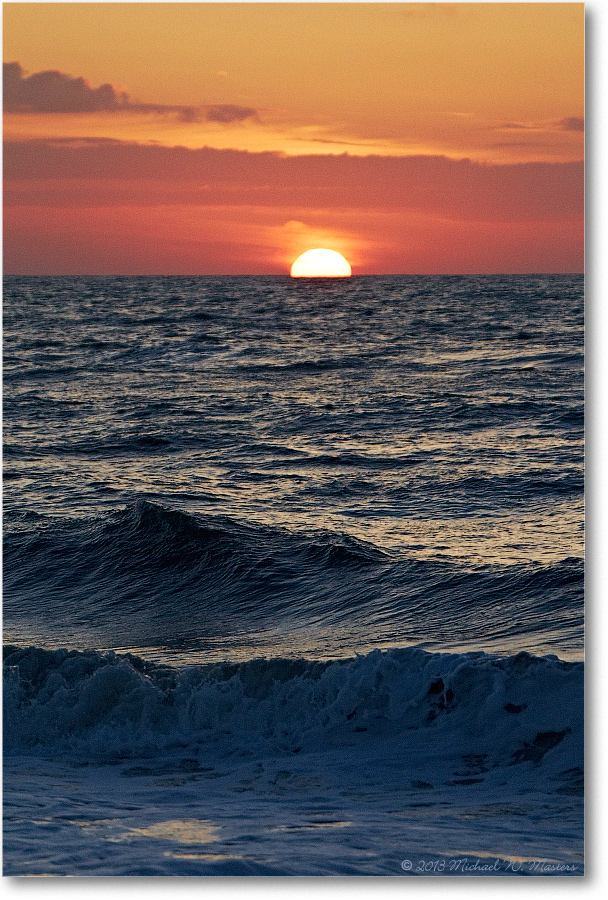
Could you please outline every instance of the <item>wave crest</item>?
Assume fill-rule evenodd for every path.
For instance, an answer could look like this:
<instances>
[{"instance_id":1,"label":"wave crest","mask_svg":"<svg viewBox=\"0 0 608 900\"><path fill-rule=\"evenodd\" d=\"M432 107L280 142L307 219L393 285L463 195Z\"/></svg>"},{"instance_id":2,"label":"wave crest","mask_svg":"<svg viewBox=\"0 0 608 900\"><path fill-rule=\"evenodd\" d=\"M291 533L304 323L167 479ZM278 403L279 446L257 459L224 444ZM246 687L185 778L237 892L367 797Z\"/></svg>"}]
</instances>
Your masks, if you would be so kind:
<instances>
[{"instance_id":1,"label":"wave crest","mask_svg":"<svg viewBox=\"0 0 608 900\"><path fill-rule=\"evenodd\" d=\"M318 662L300 659L256 659L244 663L192 666L181 670L148 662L127 654L7 647L4 653L4 720L6 752L55 747L110 758L123 758L180 747L260 754L307 751L353 744L353 740L400 740L405 744L420 740L437 749L450 743L487 758L487 766L541 763L551 750L563 767L579 765L582 751L583 665L523 653L509 657L493 657L480 652L464 654L432 654L417 648L377 651L348 660Z\"/></svg>"},{"instance_id":2,"label":"wave crest","mask_svg":"<svg viewBox=\"0 0 608 900\"><path fill-rule=\"evenodd\" d=\"M381 646L429 641L439 647L461 646L512 647L514 637L533 647L535 634L550 634L558 646L576 642L582 626L583 563L571 558L547 567L529 565L466 567L447 560L421 560L394 552L390 554L347 535L326 531L295 532L221 517L197 515L140 500L124 509L101 518L82 520L31 519L5 535L4 617L7 630L18 629L22 620L44 623L44 633L64 634L67 620L83 635L84 646L147 647L200 650L221 639L229 657L231 636L274 634L312 628L311 641L298 652L342 656L354 649L371 650L369 635ZM254 644L261 654L276 643ZM325 641L325 650L319 650L319 640Z\"/></svg>"}]
</instances>

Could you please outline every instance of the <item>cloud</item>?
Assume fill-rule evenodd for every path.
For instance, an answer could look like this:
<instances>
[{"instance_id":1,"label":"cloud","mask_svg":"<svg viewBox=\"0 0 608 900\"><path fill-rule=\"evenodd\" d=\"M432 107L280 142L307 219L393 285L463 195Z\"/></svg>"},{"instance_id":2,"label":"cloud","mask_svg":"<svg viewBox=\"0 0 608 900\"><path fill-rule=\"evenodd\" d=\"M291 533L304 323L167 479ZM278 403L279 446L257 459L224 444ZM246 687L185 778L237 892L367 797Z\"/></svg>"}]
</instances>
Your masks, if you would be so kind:
<instances>
[{"instance_id":1,"label":"cloud","mask_svg":"<svg viewBox=\"0 0 608 900\"><path fill-rule=\"evenodd\" d=\"M63 206L141 205L182 204L193 206L215 206L305 209L407 210L458 220L495 221L545 221L583 216L584 163L531 163L492 165L437 156L414 156L404 157L331 155L285 156L278 153L143 145L107 139L7 141L4 151L5 204L48 204Z\"/></svg>"},{"instance_id":2,"label":"cloud","mask_svg":"<svg viewBox=\"0 0 608 900\"><path fill-rule=\"evenodd\" d=\"M226 124L243 121L249 118L257 118L257 111L252 108L227 104L225 105L214 105L206 107L206 117L208 121Z\"/></svg>"},{"instance_id":3,"label":"cloud","mask_svg":"<svg viewBox=\"0 0 608 900\"><path fill-rule=\"evenodd\" d=\"M490 148L524 148L529 149L532 147L536 149L543 148L550 149L554 147L554 143L547 141L540 141L534 140L533 142L529 141L510 141L498 142L490 144Z\"/></svg>"},{"instance_id":4,"label":"cloud","mask_svg":"<svg viewBox=\"0 0 608 900\"><path fill-rule=\"evenodd\" d=\"M309 246L328 246L346 254L360 272L538 272L581 271L584 263L584 163L530 163L494 165L434 156L389 157L373 156L301 156L128 143L117 140L84 138L6 142L4 154L4 271L25 274L195 274L288 272L291 261Z\"/></svg>"},{"instance_id":5,"label":"cloud","mask_svg":"<svg viewBox=\"0 0 608 900\"><path fill-rule=\"evenodd\" d=\"M548 121L531 123L515 122L506 122L496 126L494 130L500 131L507 130L538 132L555 132L556 129L563 131L580 132L584 132L584 118L572 116L563 118L557 121Z\"/></svg>"},{"instance_id":6,"label":"cloud","mask_svg":"<svg viewBox=\"0 0 608 900\"><path fill-rule=\"evenodd\" d=\"M57 71L44 71L25 77L23 70L18 62L3 64L3 98L5 112L36 112L51 113L62 112L75 113L118 110L124 107L128 101L126 95L117 93L111 84L104 84L95 90L82 78L75 78Z\"/></svg>"},{"instance_id":7,"label":"cloud","mask_svg":"<svg viewBox=\"0 0 608 900\"><path fill-rule=\"evenodd\" d=\"M51 69L26 76L19 62L3 63L3 99L5 113L65 113L128 112L160 116L175 115L184 123L192 123L206 121L224 124L231 124L251 118L257 118L257 112L254 108L232 105L209 105L200 107L181 105L149 104L132 101L127 93L119 92L109 83L93 89L84 78L71 76Z\"/></svg>"},{"instance_id":8,"label":"cloud","mask_svg":"<svg viewBox=\"0 0 608 900\"><path fill-rule=\"evenodd\" d=\"M585 128L584 118L580 117L567 117L560 120L557 124L565 131L578 131L583 132Z\"/></svg>"},{"instance_id":9,"label":"cloud","mask_svg":"<svg viewBox=\"0 0 608 900\"><path fill-rule=\"evenodd\" d=\"M532 126L527 124L516 122L506 122L496 127L496 130L537 130Z\"/></svg>"}]
</instances>

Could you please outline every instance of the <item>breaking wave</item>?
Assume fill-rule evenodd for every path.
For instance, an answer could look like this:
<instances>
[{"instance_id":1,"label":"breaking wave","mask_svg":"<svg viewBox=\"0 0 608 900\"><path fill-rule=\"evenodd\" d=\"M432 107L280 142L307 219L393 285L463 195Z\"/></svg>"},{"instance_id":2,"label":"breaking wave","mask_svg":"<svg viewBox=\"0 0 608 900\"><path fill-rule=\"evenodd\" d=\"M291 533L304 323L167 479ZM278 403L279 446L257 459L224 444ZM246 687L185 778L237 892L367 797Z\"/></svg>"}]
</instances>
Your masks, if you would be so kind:
<instances>
[{"instance_id":1,"label":"breaking wave","mask_svg":"<svg viewBox=\"0 0 608 900\"><path fill-rule=\"evenodd\" d=\"M407 767L407 754L420 745L432 754L450 747L473 760L481 773L506 765L540 766L551 760L551 771L567 772L582 766L583 716L583 664L522 653L505 658L477 652L462 654L432 654L418 648L395 649L344 660L318 662L300 659L254 659L244 663L175 668L149 662L128 654L6 647L4 652L4 737L6 753L49 748L111 760L143 756L176 749L202 759L206 752L255 755L305 752L372 741L401 741Z\"/></svg>"}]
</instances>

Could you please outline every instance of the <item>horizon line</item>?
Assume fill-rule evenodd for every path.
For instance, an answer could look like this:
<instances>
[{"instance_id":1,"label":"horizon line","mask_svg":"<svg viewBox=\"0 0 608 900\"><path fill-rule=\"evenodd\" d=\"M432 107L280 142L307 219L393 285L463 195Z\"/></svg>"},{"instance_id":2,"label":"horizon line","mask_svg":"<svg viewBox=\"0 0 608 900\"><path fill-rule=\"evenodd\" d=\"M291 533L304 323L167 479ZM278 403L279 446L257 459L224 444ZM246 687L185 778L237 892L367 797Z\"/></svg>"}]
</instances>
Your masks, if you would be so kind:
<instances>
[{"instance_id":1,"label":"horizon line","mask_svg":"<svg viewBox=\"0 0 608 900\"><path fill-rule=\"evenodd\" d=\"M120 273L19 273L3 272L3 278L123 278L284 278L292 282L304 282L324 280L349 281L353 278L399 277L491 277L528 276L562 276L586 275L585 271L537 271L498 272L423 272L353 273L350 277L338 276L306 276L294 277L287 273L201 273L197 274L187 273L134 273L130 274Z\"/></svg>"}]
</instances>

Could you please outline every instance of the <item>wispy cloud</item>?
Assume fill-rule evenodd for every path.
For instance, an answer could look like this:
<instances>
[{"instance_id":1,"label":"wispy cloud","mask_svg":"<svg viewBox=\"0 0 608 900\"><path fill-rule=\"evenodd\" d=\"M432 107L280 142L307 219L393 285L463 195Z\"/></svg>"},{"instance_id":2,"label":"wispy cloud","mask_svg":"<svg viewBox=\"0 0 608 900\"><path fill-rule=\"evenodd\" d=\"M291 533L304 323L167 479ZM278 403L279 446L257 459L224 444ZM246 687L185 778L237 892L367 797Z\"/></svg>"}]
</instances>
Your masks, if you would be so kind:
<instances>
[{"instance_id":1,"label":"wispy cloud","mask_svg":"<svg viewBox=\"0 0 608 900\"><path fill-rule=\"evenodd\" d=\"M584 118L580 117L567 117L560 120L557 124L565 131L578 131L583 132L585 128Z\"/></svg>"},{"instance_id":2,"label":"wispy cloud","mask_svg":"<svg viewBox=\"0 0 608 900\"><path fill-rule=\"evenodd\" d=\"M226 104L222 105L214 105L206 107L206 120L226 124L243 121L249 118L257 118L257 111L253 108L239 106L237 105Z\"/></svg>"},{"instance_id":3,"label":"wispy cloud","mask_svg":"<svg viewBox=\"0 0 608 900\"><path fill-rule=\"evenodd\" d=\"M575 116L571 116L557 120L529 122L504 122L494 127L494 130L501 131L512 131L549 132L562 131L581 132L585 130L584 118Z\"/></svg>"},{"instance_id":4,"label":"wispy cloud","mask_svg":"<svg viewBox=\"0 0 608 900\"><path fill-rule=\"evenodd\" d=\"M3 100L5 113L70 113L77 114L101 112L129 112L159 116L174 115L183 123L206 121L223 124L231 124L257 118L257 109L229 104L196 106L180 105L149 104L132 101L127 93L118 91L109 83L93 88L83 77L74 77L56 70L47 70L26 76L19 62L3 63Z\"/></svg>"},{"instance_id":5,"label":"wispy cloud","mask_svg":"<svg viewBox=\"0 0 608 900\"><path fill-rule=\"evenodd\" d=\"M505 122L498 126L496 130L538 130L536 127L528 124L517 122Z\"/></svg>"}]
</instances>

